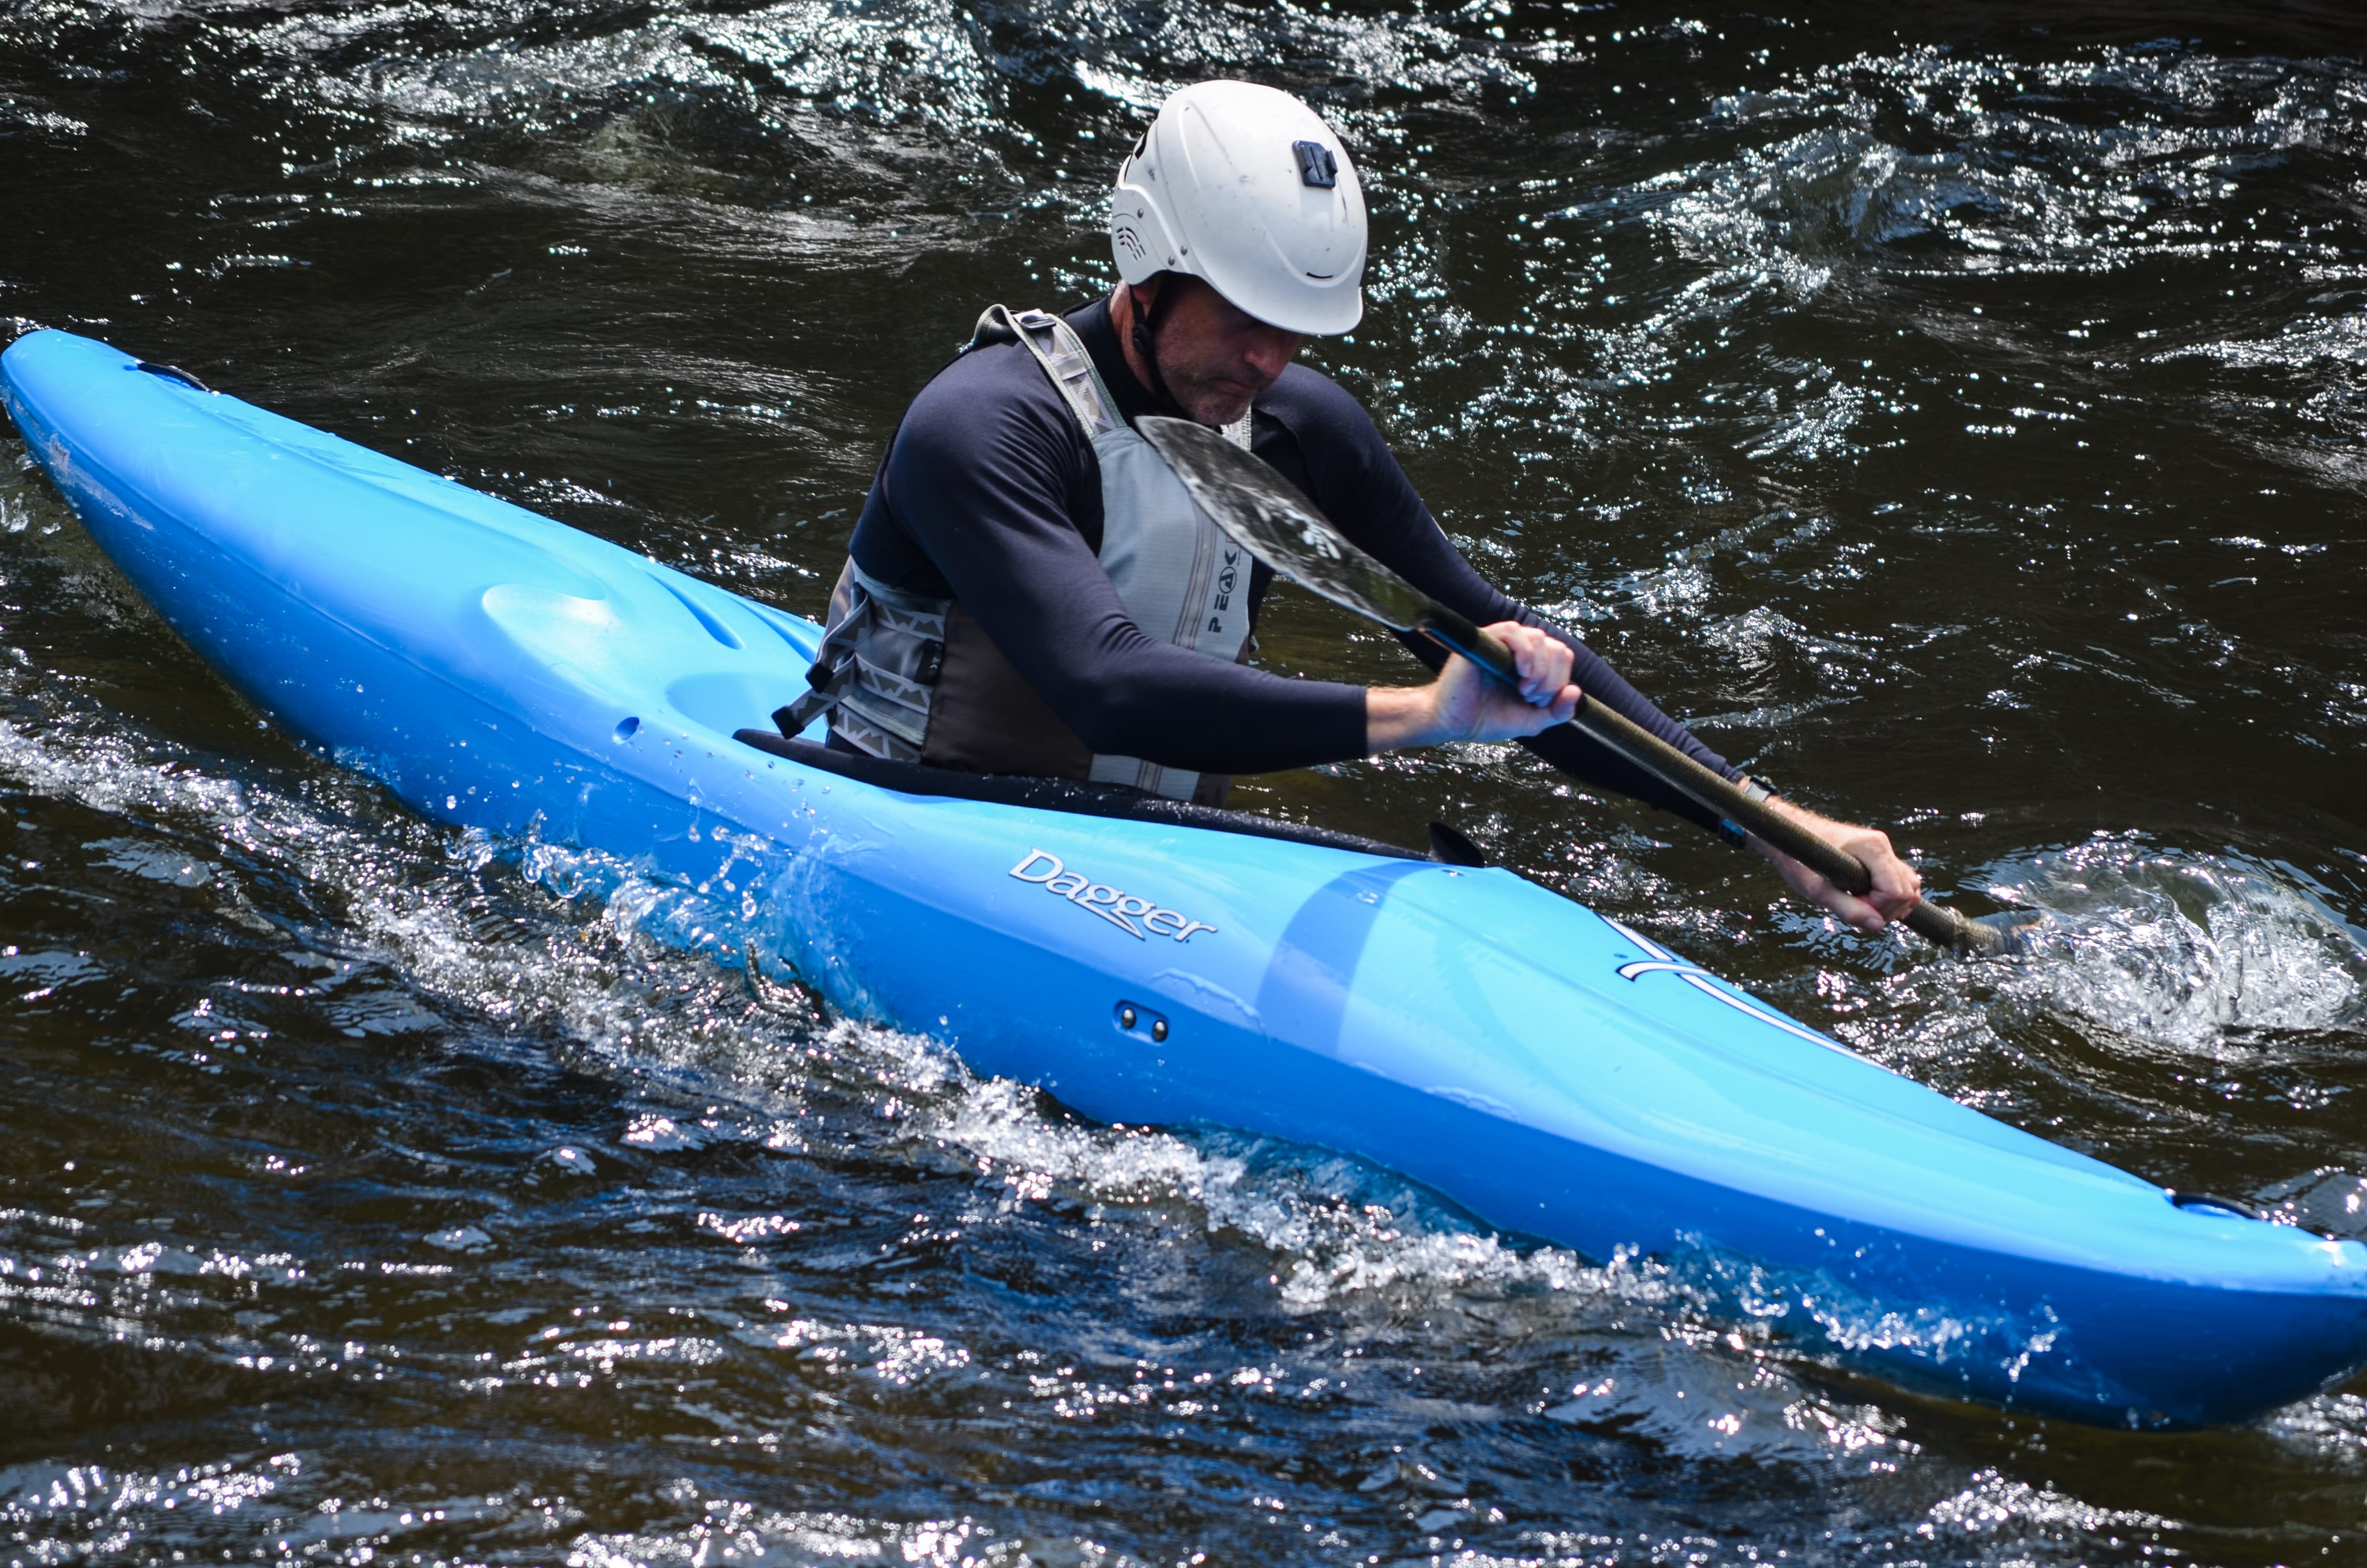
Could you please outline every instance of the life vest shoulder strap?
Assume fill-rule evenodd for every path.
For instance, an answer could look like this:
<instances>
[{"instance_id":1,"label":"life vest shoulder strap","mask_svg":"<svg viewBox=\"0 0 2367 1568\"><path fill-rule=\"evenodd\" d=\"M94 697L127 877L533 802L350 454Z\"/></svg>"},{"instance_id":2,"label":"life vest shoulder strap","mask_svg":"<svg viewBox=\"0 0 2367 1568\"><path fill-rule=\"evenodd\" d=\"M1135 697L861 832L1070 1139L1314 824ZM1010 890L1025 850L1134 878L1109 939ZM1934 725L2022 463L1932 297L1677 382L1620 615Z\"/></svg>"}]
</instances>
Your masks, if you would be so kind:
<instances>
[{"instance_id":1,"label":"life vest shoulder strap","mask_svg":"<svg viewBox=\"0 0 2367 1568\"><path fill-rule=\"evenodd\" d=\"M1000 303L990 306L980 316L972 343L1016 340L1033 355L1077 418L1089 439L1126 424L1083 344L1072 327L1060 317L1040 310L1014 311Z\"/></svg>"}]
</instances>

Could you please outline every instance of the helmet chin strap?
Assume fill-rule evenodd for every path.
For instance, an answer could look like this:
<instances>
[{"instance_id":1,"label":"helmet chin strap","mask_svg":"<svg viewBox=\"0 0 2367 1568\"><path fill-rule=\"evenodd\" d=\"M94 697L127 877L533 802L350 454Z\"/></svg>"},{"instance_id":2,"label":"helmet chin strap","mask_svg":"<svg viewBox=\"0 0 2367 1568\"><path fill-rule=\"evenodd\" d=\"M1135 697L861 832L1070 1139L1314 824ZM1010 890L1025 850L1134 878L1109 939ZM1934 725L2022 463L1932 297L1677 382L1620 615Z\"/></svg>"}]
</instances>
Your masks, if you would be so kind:
<instances>
[{"instance_id":1,"label":"helmet chin strap","mask_svg":"<svg viewBox=\"0 0 2367 1568\"><path fill-rule=\"evenodd\" d=\"M1158 324L1172 304L1176 292L1174 274L1164 274L1147 311L1139 305L1139 285L1135 286L1135 304L1131 334L1131 344L1150 376L1150 390L1161 409L1185 418L1191 417L1169 389L1155 351L1155 334Z\"/></svg>"}]
</instances>

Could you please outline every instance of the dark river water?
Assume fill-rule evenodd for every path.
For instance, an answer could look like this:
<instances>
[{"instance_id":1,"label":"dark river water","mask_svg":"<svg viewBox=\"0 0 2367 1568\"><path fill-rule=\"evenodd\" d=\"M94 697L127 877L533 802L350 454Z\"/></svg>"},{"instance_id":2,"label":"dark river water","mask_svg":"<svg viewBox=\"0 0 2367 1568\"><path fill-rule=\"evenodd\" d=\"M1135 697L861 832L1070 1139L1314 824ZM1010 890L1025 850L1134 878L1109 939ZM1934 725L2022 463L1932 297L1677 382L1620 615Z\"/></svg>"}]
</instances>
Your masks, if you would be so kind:
<instances>
[{"instance_id":1,"label":"dark river water","mask_svg":"<svg viewBox=\"0 0 2367 1568\"><path fill-rule=\"evenodd\" d=\"M1451 534L1511 591L1570 621L1727 753L1826 811L1889 824L1967 906L2047 906L2065 939L2035 960L1965 966L1808 918L1754 859L1489 747L1250 781L1246 806L1415 844L1433 816L1943 1093L2151 1177L2367 1235L2367 26L2349 6L1772 5L1753 11L1476 0L1459 9L1140 0L0 0L0 331L71 327L798 611L817 611L892 422L986 302L1061 305L1106 285L1105 180L1150 105L1187 79L1239 73L1306 93L1343 130L1371 191L1376 237L1365 325L1312 356L1367 400ZM1708 1312L1657 1262L1590 1259L1501 1237L1379 1170L1217 1130L1109 1130L919 1041L840 1023L651 934L667 891L426 824L257 721L144 610L6 439L0 477L0 1561L1064 1564L2367 1562L2367 1381L2229 1431L2116 1434L1910 1394ZM1264 660L1285 670L1410 680L1397 646L1288 589L1270 607Z\"/></svg>"}]
</instances>

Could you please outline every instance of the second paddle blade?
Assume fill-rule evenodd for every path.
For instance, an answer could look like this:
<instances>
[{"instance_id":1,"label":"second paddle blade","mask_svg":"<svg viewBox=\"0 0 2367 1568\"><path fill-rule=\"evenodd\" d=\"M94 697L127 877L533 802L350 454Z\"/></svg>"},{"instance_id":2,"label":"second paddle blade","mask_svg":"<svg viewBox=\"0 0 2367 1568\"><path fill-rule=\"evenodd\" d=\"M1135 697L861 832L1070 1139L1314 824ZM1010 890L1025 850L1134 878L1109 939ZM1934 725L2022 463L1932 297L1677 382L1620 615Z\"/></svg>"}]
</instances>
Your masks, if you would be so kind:
<instances>
[{"instance_id":1,"label":"second paddle blade","mask_svg":"<svg viewBox=\"0 0 2367 1568\"><path fill-rule=\"evenodd\" d=\"M1429 599L1353 546L1308 498L1263 461L1214 430L1191 421L1151 415L1138 420L1138 429L1163 457L1196 501L1225 533L1271 568L1321 597L1401 631L1413 629L1430 608Z\"/></svg>"}]
</instances>

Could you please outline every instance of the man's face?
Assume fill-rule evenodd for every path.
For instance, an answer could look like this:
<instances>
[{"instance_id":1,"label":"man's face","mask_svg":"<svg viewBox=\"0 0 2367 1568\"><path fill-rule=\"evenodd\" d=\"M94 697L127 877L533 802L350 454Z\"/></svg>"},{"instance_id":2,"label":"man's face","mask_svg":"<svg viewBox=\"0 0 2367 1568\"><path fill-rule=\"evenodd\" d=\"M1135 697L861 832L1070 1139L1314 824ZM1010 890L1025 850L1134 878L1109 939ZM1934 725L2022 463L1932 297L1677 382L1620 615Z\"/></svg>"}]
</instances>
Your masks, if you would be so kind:
<instances>
[{"instance_id":1,"label":"man's face","mask_svg":"<svg viewBox=\"0 0 2367 1568\"><path fill-rule=\"evenodd\" d=\"M1237 309L1199 278L1181 276L1166 278L1163 288L1178 291L1159 319L1153 340L1159 369L1176 403L1196 422L1214 426L1232 423L1247 411L1253 398L1276 380L1305 341L1304 335L1268 325Z\"/></svg>"}]
</instances>

